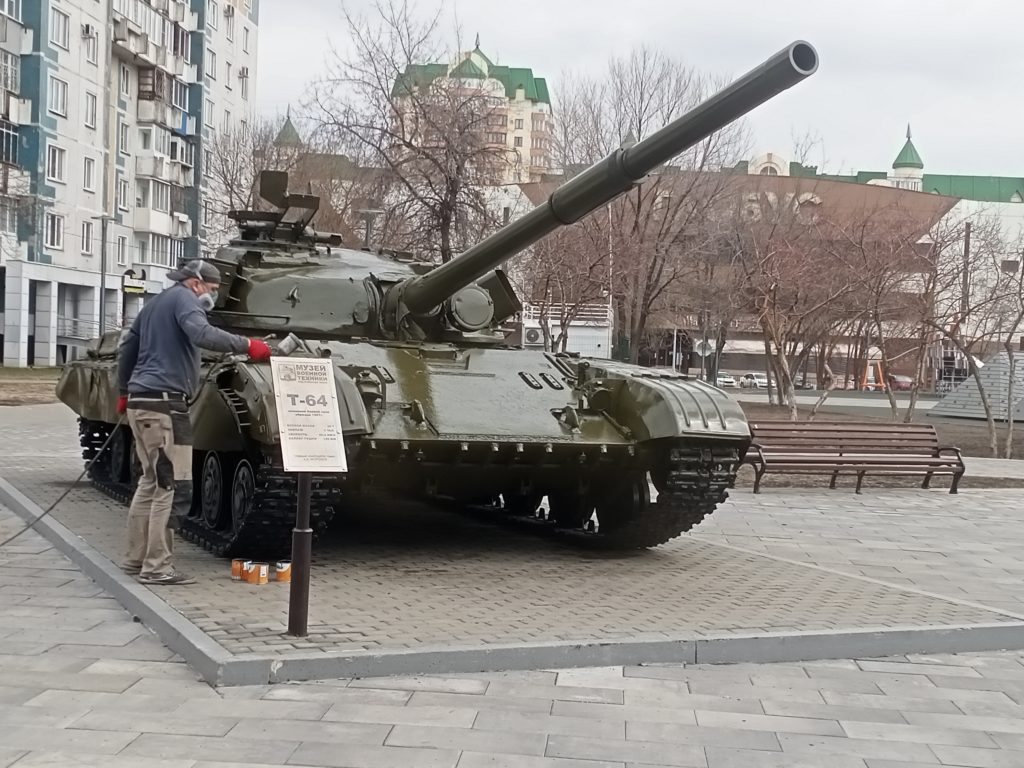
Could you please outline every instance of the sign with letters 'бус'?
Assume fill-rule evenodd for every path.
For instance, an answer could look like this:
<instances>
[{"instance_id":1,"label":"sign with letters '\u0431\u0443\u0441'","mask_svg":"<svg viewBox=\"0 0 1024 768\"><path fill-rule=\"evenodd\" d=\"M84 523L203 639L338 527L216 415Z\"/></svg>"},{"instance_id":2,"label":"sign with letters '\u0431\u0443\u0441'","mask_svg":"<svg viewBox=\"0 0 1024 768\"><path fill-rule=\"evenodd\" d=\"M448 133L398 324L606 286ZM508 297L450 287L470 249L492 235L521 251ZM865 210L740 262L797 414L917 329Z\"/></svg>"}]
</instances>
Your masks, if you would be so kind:
<instances>
[{"instance_id":1,"label":"sign with letters '\u0431\u0443\u0441'","mask_svg":"<svg viewBox=\"0 0 1024 768\"><path fill-rule=\"evenodd\" d=\"M346 472L348 468L342 433L332 365L330 360L281 357L271 357L271 364L274 383L284 469L291 472Z\"/></svg>"}]
</instances>

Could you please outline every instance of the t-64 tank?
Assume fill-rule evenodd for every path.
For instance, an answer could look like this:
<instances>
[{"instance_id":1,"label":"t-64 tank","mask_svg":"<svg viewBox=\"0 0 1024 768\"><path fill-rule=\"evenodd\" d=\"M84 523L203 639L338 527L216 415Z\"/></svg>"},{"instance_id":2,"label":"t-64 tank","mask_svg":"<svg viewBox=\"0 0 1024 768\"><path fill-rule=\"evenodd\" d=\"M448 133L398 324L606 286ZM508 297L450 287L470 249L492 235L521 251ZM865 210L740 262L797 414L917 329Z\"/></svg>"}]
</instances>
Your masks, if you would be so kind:
<instances>
[{"instance_id":1,"label":"t-64 tank","mask_svg":"<svg viewBox=\"0 0 1024 768\"><path fill-rule=\"evenodd\" d=\"M446 264L436 267L390 254L340 248L340 238L315 233L309 226L319 202L312 196L287 194L287 177L278 171L261 174L261 195L278 208L275 212L236 212L241 235L216 254L224 282L211 321L234 332L267 337L274 347L289 336L299 344L290 354L332 359L350 472L314 477L313 527L320 531L351 494L381 491L419 497L438 497L508 515L535 517L544 496L548 498L547 524L619 548L653 547L693 527L725 499L751 436L741 408L722 391L687 376L610 361L534 351L510 344L501 327L522 308L500 265L554 230L577 221L630 189L657 167L815 71L818 57L809 44L798 41L649 138L615 152L557 189L548 200ZM195 445L194 513L182 523L182 534L220 555L287 552L295 504L294 479L283 471L270 366L232 357L206 357L202 385L192 404ZM68 364L58 385L58 396L79 414L84 457L90 459L115 428L117 332L95 341L87 359ZM123 425L91 471L94 485L127 502L135 479L131 434Z\"/></svg>"}]
</instances>

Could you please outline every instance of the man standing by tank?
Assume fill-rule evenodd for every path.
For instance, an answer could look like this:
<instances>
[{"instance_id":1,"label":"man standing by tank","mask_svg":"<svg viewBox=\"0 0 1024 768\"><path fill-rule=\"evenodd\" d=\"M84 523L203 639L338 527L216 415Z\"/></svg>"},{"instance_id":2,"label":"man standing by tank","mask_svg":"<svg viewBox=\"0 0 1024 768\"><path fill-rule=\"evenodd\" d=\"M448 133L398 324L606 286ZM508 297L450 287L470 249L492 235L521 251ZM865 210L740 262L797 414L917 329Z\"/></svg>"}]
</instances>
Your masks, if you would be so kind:
<instances>
[{"instance_id":1,"label":"man standing by tank","mask_svg":"<svg viewBox=\"0 0 1024 768\"><path fill-rule=\"evenodd\" d=\"M224 352L247 353L252 361L268 360L272 351L265 342L228 333L211 325L206 314L214 308L221 277L216 266L196 259L167 275L175 284L146 303L123 340L118 353L119 415L126 412L143 472L129 510L127 526L127 555L122 568L145 584L183 585L195 581L172 566L173 534L180 518L188 514L192 499L192 434L188 405L199 384L200 348Z\"/></svg>"}]
</instances>

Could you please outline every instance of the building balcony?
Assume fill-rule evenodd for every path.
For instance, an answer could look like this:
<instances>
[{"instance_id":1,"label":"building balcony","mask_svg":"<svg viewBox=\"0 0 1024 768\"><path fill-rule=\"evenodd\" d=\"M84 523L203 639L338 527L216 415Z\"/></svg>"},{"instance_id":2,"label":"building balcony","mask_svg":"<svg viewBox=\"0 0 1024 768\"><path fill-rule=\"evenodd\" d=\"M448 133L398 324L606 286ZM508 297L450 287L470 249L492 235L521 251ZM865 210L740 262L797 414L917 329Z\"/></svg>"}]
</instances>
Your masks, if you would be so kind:
<instances>
[{"instance_id":1,"label":"building balcony","mask_svg":"<svg viewBox=\"0 0 1024 768\"><path fill-rule=\"evenodd\" d=\"M157 100L139 100L137 110L137 120L141 123L156 123L165 127L174 128L178 110L165 102Z\"/></svg>"},{"instance_id":2,"label":"building balcony","mask_svg":"<svg viewBox=\"0 0 1024 768\"><path fill-rule=\"evenodd\" d=\"M172 131L179 136L197 136L197 122L195 117L187 114L181 110L175 109L174 122L170 124Z\"/></svg>"},{"instance_id":3,"label":"building balcony","mask_svg":"<svg viewBox=\"0 0 1024 768\"><path fill-rule=\"evenodd\" d=\"M12 53L20 55L28 55L32 53L33 47L33 30L26 27L6 16L0 16L0 39L6 44L5 48Z\"/></svg>"},{"instance_id":4,"label":"building balcony","mask_svg":"<svg viewBox=\"0 0 1024 768\"><path fill-rule=\"evenodd\" d=\"M20 98L17 93L0 91L0 110L4 119L15 125L28 125L32 123L32 104L28 99Z\"/></svg>"},{"instance_id":5,"label":"building balcony","mask_svg":"<svg viewBox=\"0 0 1024 768\"><path fill-rule=\"evenodd\" d=\"M173 235L176 231L171 214L140 206L135 208L133 220L135 231L150 232L169 236Z\"/></svg>"},{"instance_id":6,"label":"building balcony","mask_svg":"<svg viewBox=\"0 0 1024 768\"><path fill-rule=\"evenodd\" d=\"M166 182L171 183L173 174L172 164L169 158L165 156L154 154L149 154L136 157L136 176L151 178Z\"/></svg>"}]
</instances>

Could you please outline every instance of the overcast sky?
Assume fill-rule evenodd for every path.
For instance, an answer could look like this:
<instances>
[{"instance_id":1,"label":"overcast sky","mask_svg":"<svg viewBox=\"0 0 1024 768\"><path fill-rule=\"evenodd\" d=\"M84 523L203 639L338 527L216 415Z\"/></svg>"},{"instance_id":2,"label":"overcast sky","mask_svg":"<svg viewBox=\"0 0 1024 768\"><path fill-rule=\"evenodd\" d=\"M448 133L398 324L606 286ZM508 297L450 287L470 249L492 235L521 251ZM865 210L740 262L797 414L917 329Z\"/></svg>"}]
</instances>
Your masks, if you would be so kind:
<instances>
[{"instance_id":1,"label":"overcast sky","mask_svg":"<svg viewBox=\"0 0 1024 768\"><path fill-rule=\"evenodd\" d=\"M480 34L481 48L496 64L531 67L557 91L559 75L568 70L600 75L610 56L627 54L635 45L655 46L711 73L738 76L795 39L807 39L820 55L819 73L751 113L749 121L756 150L791 154L794 134L819 134L823 147L812 160L831 172L889 168L902 145L908 121L928 172L1024 176L1024 3L1020 0L722 0L715 2L685 0L450 0L444 4L448 21L456 17L466 41ZM319 74L332 44L344 50L346 43L340 18L340 0L261 0L257 104L270 115L298 102L307 83ZM350 8L368 8L371 0L350 0ZM438 4L420 1L420 8L435 10Z\"/></svg>"}]
</instances>

